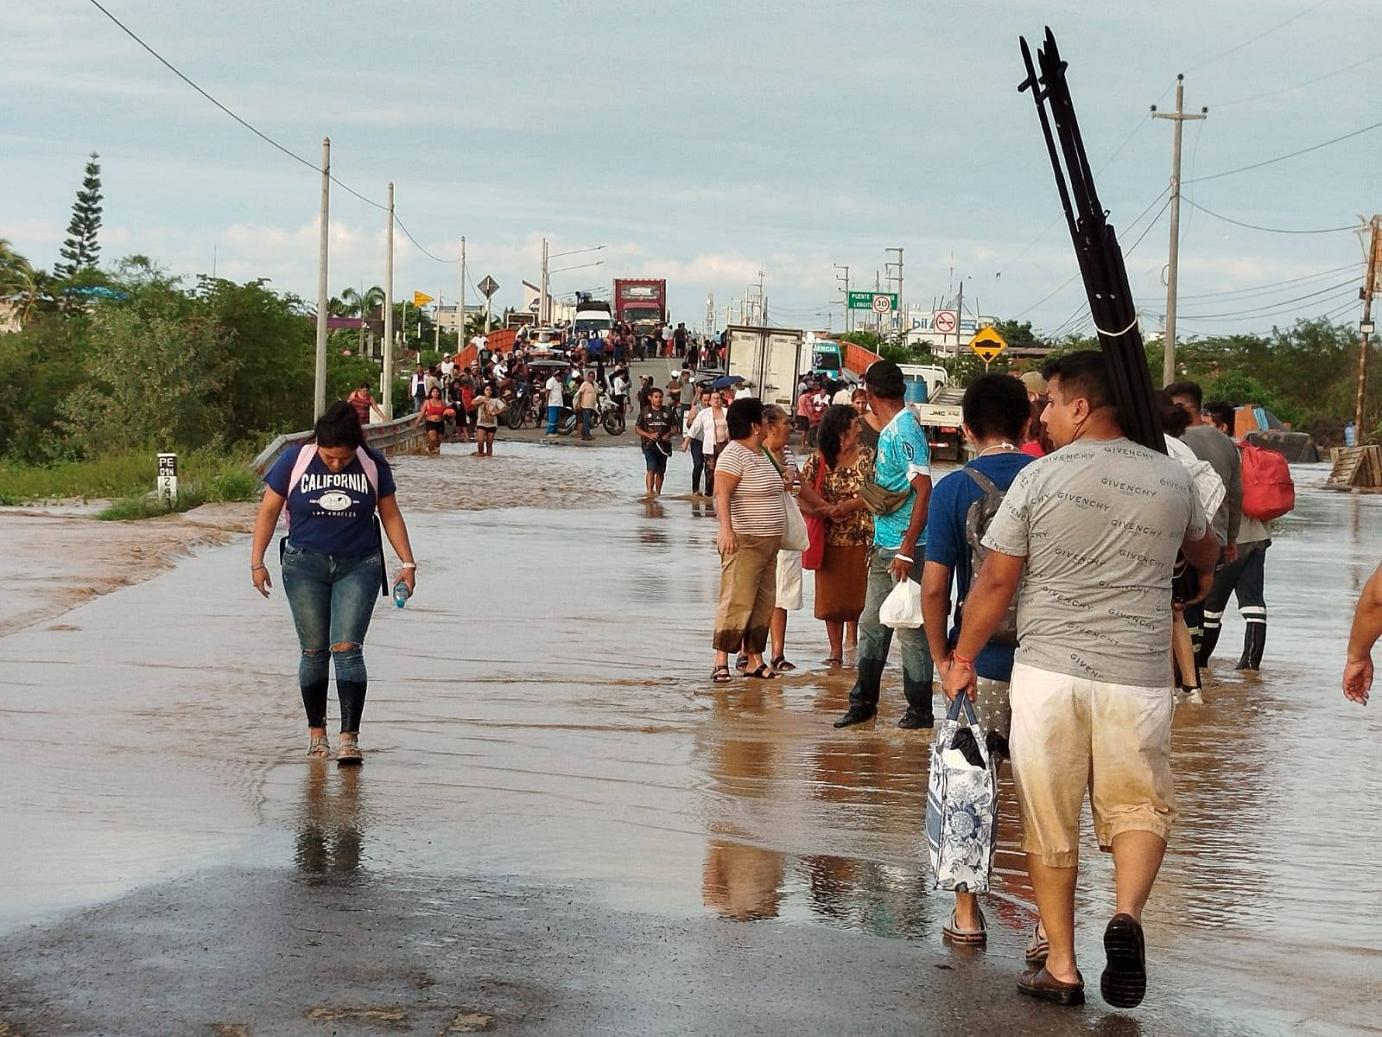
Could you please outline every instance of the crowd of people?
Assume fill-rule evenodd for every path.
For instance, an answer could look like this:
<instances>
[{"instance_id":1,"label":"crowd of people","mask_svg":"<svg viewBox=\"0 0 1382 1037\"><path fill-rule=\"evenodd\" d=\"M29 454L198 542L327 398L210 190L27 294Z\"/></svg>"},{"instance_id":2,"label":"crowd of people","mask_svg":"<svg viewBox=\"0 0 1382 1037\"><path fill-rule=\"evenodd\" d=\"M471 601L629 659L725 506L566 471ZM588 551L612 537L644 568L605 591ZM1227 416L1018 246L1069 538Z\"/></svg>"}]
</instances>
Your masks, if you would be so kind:
<instances>
[{"instance_id":1,"label":"crowd of people","mask_svg":"<svg viewBox=\"0 0 1382 1037\"><path fill-rule=\"evenodd\" d=\"M674 439L691 457L691 492L715 498L720 581L712 634L711 682L771 681L798 668L788 657L788 615L803 608L805 572L814 572L814 616L825 624L829 669L844 669L847 649L857 647L848 707L833 725L846 730L876 718L893 637L900 644L904 731L935 726L934 702L969 699L990 751L1013 770L1026 864L1038 911L1018 985L1024 994L1067 1006L1085 1000L1074 940L1081 809L1088 794L1097 841L1114 859L1115 909L1104 930L1103 998L1119 1008L1140 1004L1148 982L1141 919L1177 816L1169 740L1176 702L1201 702L1200 671L1214 654L1226 604L1235 595L1247 630L1238 669L1260 668L1266 643L1265 560L1272 522L1245 505L1254 487L1234 432L1234 407L1204 400L1198 384L1175 382L1158 395L1166 452L1130 440L1119 417L1104 354L1089 350L1049 360L1041 374L978 376L965 391L961 411L972 458L933 485L927 436L905 399L902 372L888 360L873 363L859 388L838 385L819 414L788 410L694 378L688 362L665 388L643 379L635 427L644 455L648 496L661 494ZM405 598L415 587L416 569L387 461L364 444L363 420L378 411L364 386L318 420L314 442L285 454L269 472L252 546L251 580L267 596L271 583L264 556L281 510L294 520L280 547L284 583L300 643L299 677L313 758L331 755L324 722L329 660L334 663L342 716L339 764L360 763L358 734L367 681L362 647L377 588L387 594L382 548L385 534L403 562L393 589ZM472 370L419 371L419 417L431 434L459 396L480 437L504 409L504 396L525 379L527 359L517 353L479 359ZM1382 633L1382 567L1358 600L1344 681L1347 697L1366 704L1373 677L1371 650ZM959 888L943 934L955 945L983 946L987 923L975 893ZM902 581L914 581L922 623L892 625L882 620L883 603ZM590 371L571 390L579 409L587 411ZM797 429L810 452L800 466L790 444ZM625 368L615 365L609 384L628 386Z\"/></svg>"}]
</instances>

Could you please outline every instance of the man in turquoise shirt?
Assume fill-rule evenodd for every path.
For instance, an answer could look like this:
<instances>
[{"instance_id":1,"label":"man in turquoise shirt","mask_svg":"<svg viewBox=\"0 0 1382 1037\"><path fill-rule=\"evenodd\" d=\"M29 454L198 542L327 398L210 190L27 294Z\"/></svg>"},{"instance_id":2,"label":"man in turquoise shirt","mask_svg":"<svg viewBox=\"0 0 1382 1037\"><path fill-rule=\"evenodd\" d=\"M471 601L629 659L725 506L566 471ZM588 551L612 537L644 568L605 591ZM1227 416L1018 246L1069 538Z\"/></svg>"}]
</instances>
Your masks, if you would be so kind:
<instances>
[{"instance_id":1,"label":"man in turquoise shirt","mask_svg":"<svg viewBox=\"0 0 1382 1037\"><path fill-rule=\"evenodd\" d=\"M920 583L925 540L924 531L931 490L929 447L923 428L904 402L905 385L901 369L892 361L880 360L869 366L864 379L870 410L887 423L880 435L873 478L880 488L892 494L904 494L898 507L874 515L874 541L869 560L868 587L864 610L859 621L857 678L850 695L850 709L834 724L838 729L873 719L877 711L882 673L888 657L893 631L879 622L880 607L897 582L907 577ZM904 729L932 728L934 722L932 705L934 668L924 629L898 629L896 633L903 652L903 689L908 708L897 725Z\"/></svg>"}]
</instances>

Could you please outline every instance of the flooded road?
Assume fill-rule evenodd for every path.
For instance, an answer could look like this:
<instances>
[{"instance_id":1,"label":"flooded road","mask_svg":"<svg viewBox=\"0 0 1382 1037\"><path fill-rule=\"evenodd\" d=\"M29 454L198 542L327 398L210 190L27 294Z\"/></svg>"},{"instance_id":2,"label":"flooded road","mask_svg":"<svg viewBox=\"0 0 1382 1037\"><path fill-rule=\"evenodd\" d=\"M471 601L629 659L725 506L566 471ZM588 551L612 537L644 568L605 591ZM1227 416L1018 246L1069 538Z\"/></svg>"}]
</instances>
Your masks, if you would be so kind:
<instances>
[{"instance_id":1,"label":"flooded road","mask_svg":"<svg viewBox=\"0 0 1382 1037\"><path fill-rule=\"evenodd\" d=\"M647 991L624 990L644 1015L516 1018L522 993L491 996L514 1032L689 1032L785 1032L830 1019L874 1032L965 1032L964 1016L937 1010L937 997L972 998L1028 1032L1323 1033L1375 1031L1382 1016L1382 791L1380 711L1348 705L1337 689L1352 602L1382 552L1382 500L1303 488L1324 473L1301 469L1298 511L1280 523L1267 559L1268 645L1260 678L1234 673L1242 625L1230 611L1204 706L1178 710L1174 742L1181 820L1146 918L1153 980L1147 1004L1129 1017L1110 1012L1093 994L1084 1013L1064 1014L1018 1000L1012 985L1033 915L1017 846L1016 804L1005 784L997 889L989 903L990 948L965 956L940 944L950 896L930 891L920 834L931 733L897 731L901 673L889 670L879 722L835 732L851 677L824 671L825 633L806 608L789 621L788 648L803 671L773 684L711 686L709 635L718 577L711 506L682 499L640 502L641 458L633 449L584 450L500 441L495 460L470 459L464 447L398 464L400 495L421 566L418 594L405 610L379 607L369 637L363 774L310 766L303 757L294 636L281 592L263 603L248 586L244 542L200 552L161 576L90 601L58 618L0 638L6 836L0 843L0 950L10 981L0 988L0 1032L46 1033L35 1005L64 1009L63 981L101 982L77 957L60 970L64 933L142 933L178 944L162 917L225 921L230 945L272 947L273 918L298 917L292 890L327 896L333 914L368 897L382 947L436 967L453 940L506 947L510 979L584 934L577 976L644 972ZM1087 979L1102 965L1099 935L1113 904L1110 861L1085 844L1079 947ZM735 1016L647 1015L651 997L737 1006ZM674 454L667 485L674 494L689 482L686 459ZM467 918L466 933L438 937L434 918ZM265 930L250 936L232 923L239 910ZM791 1001L760 1017L753 1012L786 991ZM225 979L225 1003L254 999ZM356 953L327 947L323 970ZM579 979L568 977L551 996L559 1006ZM473 510L487 500L528 506Z\"/></svg>"}]
</instances>

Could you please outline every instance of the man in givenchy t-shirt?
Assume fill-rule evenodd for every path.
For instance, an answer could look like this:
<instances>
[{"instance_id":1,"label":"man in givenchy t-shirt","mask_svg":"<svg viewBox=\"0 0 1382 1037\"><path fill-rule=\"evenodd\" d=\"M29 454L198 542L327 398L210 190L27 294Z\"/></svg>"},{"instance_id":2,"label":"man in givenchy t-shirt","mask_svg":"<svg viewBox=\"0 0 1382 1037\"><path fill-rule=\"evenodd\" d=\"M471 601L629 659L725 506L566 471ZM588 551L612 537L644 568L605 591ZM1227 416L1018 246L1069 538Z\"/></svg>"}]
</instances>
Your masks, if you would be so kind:
<instances>
[{"instance_id":1,"label":"man in givenchy t-shirt","mask_svg":"<svg viewBox=\"0 0 1382 1037\"><path fill-rule=\"evenodd\" d=\"M1024 827L1023 847L1046 939L1034 938L1018 987L1025 994L1063 1004L1083 1003L1083 986L1074 953L1074 908L1081 806L1088 787L1098 843L1114 855L1117 909L1103 936L1108 959L1100 984L1104 1000L1118 1008L1140 1004L1147 980L1140 918L1159 868L1176 811L1169 757L1173 694L1171 666L1171 576L1179 550L1200 573L1200 597L1208 592L1220 549L1182 465L1125 437L1112 401L1105 359L1098 351L1083 351L1050 361L1044 371L1051 397L1042 418L1057 450L1018 473L983 541L989 553L965 604L964 621L943 682L948 697L973 691L976 658L1003 617L1018 586L1017 649L1010 687L1012 766Z\"/></svg>"}]
</instances>

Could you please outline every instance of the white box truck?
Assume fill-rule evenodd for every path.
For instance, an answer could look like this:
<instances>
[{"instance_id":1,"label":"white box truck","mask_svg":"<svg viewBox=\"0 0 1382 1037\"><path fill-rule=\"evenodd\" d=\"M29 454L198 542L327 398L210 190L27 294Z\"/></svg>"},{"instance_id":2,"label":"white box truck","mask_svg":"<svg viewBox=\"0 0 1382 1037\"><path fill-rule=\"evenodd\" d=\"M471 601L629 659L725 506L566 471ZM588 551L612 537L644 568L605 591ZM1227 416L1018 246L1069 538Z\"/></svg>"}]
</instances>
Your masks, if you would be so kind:
<instances>
[{"instance_id":1,"label":"white box truck","mask_svg":"<svg viewBox=\"0 0 1382 1037\"><path fill-rule=\"evenodd\" d=\"M768 404L778 404L793 415L803 334L800 330L731 325L728 329L725 363L726 375L744 378L744 390Z\"/></svg>"}]
</instances>

